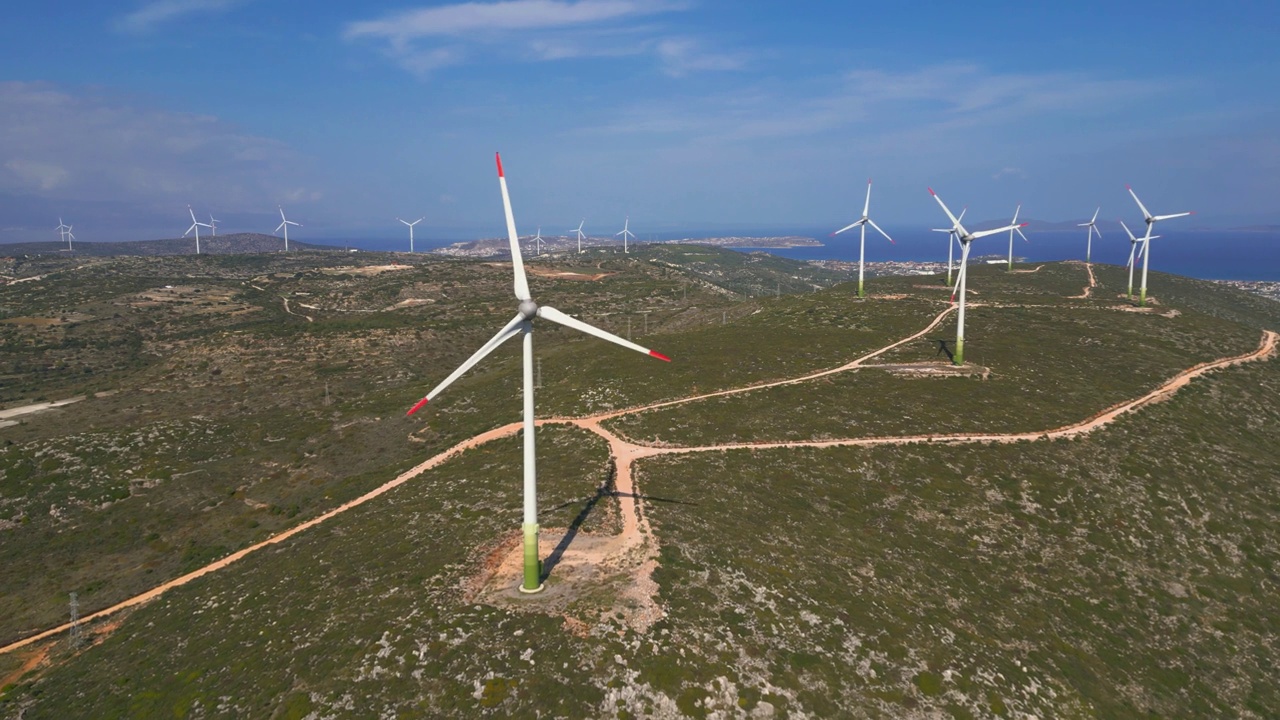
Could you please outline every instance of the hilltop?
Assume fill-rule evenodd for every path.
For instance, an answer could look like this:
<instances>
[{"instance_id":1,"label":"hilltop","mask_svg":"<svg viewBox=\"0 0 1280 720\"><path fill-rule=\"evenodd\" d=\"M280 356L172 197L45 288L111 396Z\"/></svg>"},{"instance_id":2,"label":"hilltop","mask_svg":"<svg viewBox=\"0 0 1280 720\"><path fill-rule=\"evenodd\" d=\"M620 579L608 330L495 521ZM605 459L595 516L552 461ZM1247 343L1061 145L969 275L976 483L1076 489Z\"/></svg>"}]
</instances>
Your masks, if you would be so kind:
<instances>
[{"instance_id":1,"label":"hilltop","mask_svg":"<svg viewBox=\"0 0 1280 720\"><path fill-rule=\"evenodd\" d=\"M509 319L511 271L506 263L359 253L116 259L17 269L32 280L0 288L1 412L43 401L84 398L63 407L13 417L0 452L0 645L66 621L68 592L78 591L82 615L108 607L315 519L318 523L139 605L85 625L86 645L70 647L65 636L0 654L0 716L129 716L371 716L768 717L1275 716L1280 698L1269 678L1279 626L1269 611L1280 552L1280 508L1271 500L1280 471L1280 368L1264 331L1280 331L1280 304L1218 284L1151 273L1153 307L1139 312L1122 299L1124 268L1066 263L970 268L969 367L956 371L937 360L937 339L954 335L954 316L939 276L873 278L863 302L835 273L776 257L701 247L644 245L627 257L605 250L527 260L538 299L673 357L670 366L551 328L537 333L540 515L550 547L564 546L545 595L525 603L504 596L501 569L519 522L518 347L502 348L412 419L403 411Z\"/></svg>"},{"instance_id":2,"label":"hilltop","mask_svg":"<svg viewBox=\"0 0 1280 720\"><path fill-rule=\"evenodd\" d=\"M195 254L195 237L115 242L73 242L70 252L62 241L0 244L0 257L19 257L27 255L54 255L88 257L146 256ZM259 233L233 233L215 236L201 236L200 241L201 254L213 255L283 252L283 238ZM331 246L309 244L290 240L290 251L299 250L335 252L335 248Z\"/></svg>"}]
</instances>

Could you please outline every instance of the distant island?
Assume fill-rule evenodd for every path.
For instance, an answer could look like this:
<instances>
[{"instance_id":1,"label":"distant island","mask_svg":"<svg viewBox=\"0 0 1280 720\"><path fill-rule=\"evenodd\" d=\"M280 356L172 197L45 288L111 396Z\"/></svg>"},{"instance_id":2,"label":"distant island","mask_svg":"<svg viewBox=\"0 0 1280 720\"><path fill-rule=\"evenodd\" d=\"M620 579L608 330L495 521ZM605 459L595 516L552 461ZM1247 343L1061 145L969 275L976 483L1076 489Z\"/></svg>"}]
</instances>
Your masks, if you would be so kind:
<instances>
[{"instance_id":1,"label":"distant island","mask_svg":"<svg viewBox=\"0 0 1280 720\"><path fill-rule=\"evenodd\" d=\"M822 247L822 243L812 238L796 236L759 237L727 236L707 238L687 238L644 242L632 240L630 244L673 244L696 245L727 248L775 249L798 247ZM480 240L460 242L431 251L438 254L460 257L490 257L510 254L507 238L486 238ZM564 252L578 247L577 238L568 236L542 237L544 252ZM616 238L587 237L582 240L583 249L606 247L611 248L622 247L622 242ZM532 247L533 238L525 236L520 238L526 257L535 253Z\"/></svg>"}]
</instances>

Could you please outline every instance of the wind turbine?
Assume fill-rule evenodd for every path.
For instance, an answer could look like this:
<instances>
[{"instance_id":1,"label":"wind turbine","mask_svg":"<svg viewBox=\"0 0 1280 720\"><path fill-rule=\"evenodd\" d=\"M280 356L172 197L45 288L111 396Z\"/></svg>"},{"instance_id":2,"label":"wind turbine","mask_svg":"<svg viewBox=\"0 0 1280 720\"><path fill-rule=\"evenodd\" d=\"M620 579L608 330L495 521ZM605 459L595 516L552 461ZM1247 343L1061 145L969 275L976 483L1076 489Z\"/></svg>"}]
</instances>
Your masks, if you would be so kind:
<instances>
[{"instance_id":1,"label":"wind turbine","mask_svg":"<svg viewBox=\"0 0 1280 720\"><path fill-rule=\"evenodd\" d=\"M199 231L199 227L211 228L211 225L197 221L190 205L187 206L193 222L183 236L184 238L194 230L195 238L196 254L200 255Z\"/></svg>"},{"instance_id":2,"label":"wind turbine","mask_svg":"<svg viewBox=\"0 0 1280 720\"><path fill-rule=\"evenodd\" d=\"M948 267L946 284L949 288L952 284L953 262L953 253L957 231L953 228L935 228L931 231L938 232L946 232L949 236L949 248ZM967 207L962 209L959 219L962 220L967 211Z\"/></svg>"},{"instance_id":3,"label":"wind turbine","mask_svg":"<svg viewBox=\"0 0 1280 720\"><path fill-rule=\"evenodd\" d=\"M284 249L286 253L288 250L288 226L291 225L300 227L300 224L286 219L282 207L278 206L282 219L282 223L274 231L279 232L282 228L284 232Z\"/></svg>"},{"instance_id":4,"label":"wind turbine","mask_svg":"<svg viewBox=\"0 0 1280 720\"><path fill-rule=\"evenodd\" d=\"M537 229L537 234L533 239L535 244L536 254L540 256L542 253L542 246L544 241L541 237L540 230L540 225Z\"/></svg>"},{"instance_id":5,"label":"wind turbine","mask_svg":"<svg viewBox=\"0 0 1280 720\"><path fill-rule=\"evenodd\" d=\"M1086 263L1091 262L1091 240L1095 233L1096 233L1100 240L1102 237L1100 230L1097 229L1096 224L1097 217L1100 211L1100 207L1095 210L1095 214L1089 222L1077 225L1083 227L1088 227L1088 234L1086 254Z\"/></svg>"},{"instance_id":6,"label":"wind turbine","mask_svg":"<svg viewBox=\"0 0 1280 720\"><path fill-rule=\"evenodd\" d=\"M869 218L869 200L871 192L871 180L869 179L862 217L858 220L831 234L832 237L858 226L860 231L859 277L858 282L858 298L865 298L863 283L866 227L868 223L893 244L897 244L884 231Z\"/></svg>"},{"instance_id":7,"label":"wind turbine","mask_svg":"<svg viewBox=\"0 0 1280 720\"><path fill-rule=\"evenodd\" d=\"M398 221L406 225L409 229L410 249L410 253L414 253L414 226L422 221L425 217L420 217L419 219L411 223L397 217Z\"/></svg>"},{"instance_id":8,"label":"wind turbine","mask_svg":"<svg viewBox=\"0 0 1280 720\"><path fill-rule=\"evenodd\" d=\"M217 224L218 222L210 213L210 222L211 232L212 236L216 237Z\"/></svg>"},{"instance_id":9,"label":"wind turbine","mask_svg":"<svg viewBox=\"0 0 1280 720\"><path fill-rule=\"evenodd\" d=\"M71 234L72 226L66 225L61 217L59 219L59 225L56 229L60 234L61 240L67 243L69 251L71 248L71 244L70 240L74 238Z\"/></svg>"},{"instance_id":10,"label":"wind turbine","mask_svg":"<svg viewBox=\"0 0 1280 720\"><path fill-rule=\"evenodd\" d=\"M956 344L953 361L957 365L963 365L965 304L965 299L967 280L967 261L971 244L974 240L1025 226L1026 222L1020 225L1013 224L995 229L971 233L963 227L959 218L955 217L933 190L929 188L930 193L942 208L952 222L955 233L962 249L957 285L957 291L953 289L952 299L953 303L958 290L960 299L958 310L958 322Z\"/></svg>"},{"instance_id":11,"label":"wind turbine","mask_svg":"<svg viewBox=\"0 0 1280 720\"><path fill-rule=\"evenodd\" d=\"M581 254L582 252L582 241L585 236L586 235L582 232L582 228L585 223L585 219L583 219L579 226L575 231L577 236L578 246L578 253Z\"/></svg>"},{"instance_id":12,"label":"wind turbine","mask_svg":"<svg viewBox=\"0 0 1280 720\"><path fill-rule=\"evenodd\" d=\"M532 299L525 272L507 186L499 154L495 154L509 240L514 279L514 293L518 303L518 313L498 333L407 412L410 416L504 342L518 334L523 335L523 558L523 580L519 590L525 593L535 593L543 590L541 562L539 558L537 509L534 404L533 321L535 317L556 323L668 362L668 357L585 323L548 306L540 306Z\"/></svg>"},{"instance_id":13,"label":"wind turbine","mask_svg":"<svg viewBox=\"0 0 1280 720\"><path fill-rule=\"evenodd\" d=\"M1129 271L1128 294L1128 298L1132 300L1133 292L1133 275L1135 264L1135 251L1140 252L1142 256L1145 256L1146 248L1146 240L1160 238L1159 234L1148 238L1136 238L1124 222L1120 219L1120 223L1126 232L1130 239L1131 245L1131 250L1127 265Z\"/></svg>"},{"instance_id":14,"label":"wind turbine","mask_svg":"<svg viewBox=\"0 0 1280 720\"><path fill-rule=\"evenodd\" d=\"M615 233L615 236L621 235L624 240L624 253L629 253L627 242L628 236L635 239L635 235L629 231L629 215L624 222L624 229L618 233Z\"/></svg>"},{"instance_id":15,"label":"wind turbine","mask_svg":"<svg viewBox=\"0 0 1280 720\"><path fill-rule=\"evenodd\" d=\"M1143 205L1130 186L1126 186L1129 192L1143 213L1147 227L1147 231L1143 241L1143 266L1140 297L1140 305L1145 305L1147 278L1147 272L1149 257L1149 247L1148 242L1151 237L1155 222L1191 215L1195 212L1186 212L1156 216L1152 215Z\"/></svg>"},{"instance_id":16,"label":"wind turbine","mask_svg":"<svg viewBox=\"0 0 1280 720\"><path fill-rule=\"evenodd\" d=\"M1013 226L1009 232L1009 253L1007 270L1012 272L1013 258L1013 245L1015 231L1025 241L1029 243L1029 241L1023 233L1017 223L1017 219L1020 212L1020 204L1016 207L1012 222Z\"/></svg>"}]
</instances>

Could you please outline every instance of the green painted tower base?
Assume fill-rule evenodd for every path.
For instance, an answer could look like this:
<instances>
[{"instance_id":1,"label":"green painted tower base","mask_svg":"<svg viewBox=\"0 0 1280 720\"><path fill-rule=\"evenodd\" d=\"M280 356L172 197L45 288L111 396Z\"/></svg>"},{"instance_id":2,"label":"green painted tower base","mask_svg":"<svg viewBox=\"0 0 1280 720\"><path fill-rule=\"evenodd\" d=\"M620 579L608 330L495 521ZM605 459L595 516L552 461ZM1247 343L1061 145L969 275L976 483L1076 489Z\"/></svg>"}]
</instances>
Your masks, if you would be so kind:
<instances>
[{"instance_id":1,"label":"green painted tower base","mask_svg":"<svg viewBox=\"0 0 1280 720\"><path fill-rule=\"evenodd\" d=\"M524 537L523 544L524 557L523 568L523 582L519 588L520 593L535 594L543 591L545 585L541 582L542 570L542 564L538 557L539 549L538 537L539 529L539 524L524 524L522 528Z\"/></svg>"},{"instance_id":2,"label":"green painted tower base","mask_svg":"<svg viewBox=\"0 0 1280 720\"><path fill-rule=\"evenodd\" d=\"M857 295L860 298L865 298L863 283L860 279L858 286Z\"/></svg>"},{"instance_id":3,"label":"green painted tower base","mask_svg":"<svg viewBox=\"0 0 1280 720\"><path fill-rule=\"evenodd\" d=\"M1139 304L1141 306L1145 306L1146 296L1146 290L1147 289L1143 288L1140 293Z\"/></svg>"},{"instance_id":4,"label":"green painted tower base","mask_svg":"<svg viewBox=\"0 0 1280 720\"><path fill-rule=\"evenodd\" d=\"M958 338L956 342L956 348L952 358L955 365L963 365L964 363L963 357L964 349L964 341L962 338Z\"/></svg>"}]
</instances>

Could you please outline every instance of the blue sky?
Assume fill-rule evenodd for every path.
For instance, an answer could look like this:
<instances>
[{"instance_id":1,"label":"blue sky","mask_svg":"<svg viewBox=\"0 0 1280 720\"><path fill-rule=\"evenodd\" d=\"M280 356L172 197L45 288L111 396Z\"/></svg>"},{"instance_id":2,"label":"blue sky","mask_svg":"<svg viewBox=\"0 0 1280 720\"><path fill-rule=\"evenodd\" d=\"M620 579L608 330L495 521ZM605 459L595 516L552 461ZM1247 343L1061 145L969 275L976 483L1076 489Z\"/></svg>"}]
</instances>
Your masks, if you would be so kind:
<instances>
[{"instance_id":1,"label":"blue sky","mask_svg":"<svg viewBox=\"0 0 1280 720\"><path fill-rule=\"evenodd\" d=\"M397 217L425 216L418 237L459 238L500 234L503 225L491 153L502 150L521 231L566 232L585 217L588 231L612 234L627 213L639 233L841 226L858 214L867 177L876 179L871 215L887 229L941 223L926 186L975 218L1005 217L1019 201L1027 218L1055 221L1086 217L1100 204L1103 218L1138 217L1123 187L1130 182L1155 212L1196 209L1201 225L1280 223L1273 197L1280 178L1280 6L1273 2L985 3L760 2L749 0L516 0L458 3L289 3L266 0L151 0L109 3L52 0L9 8L0 30L0 241L53 239L58 214L68 215L82 240L176 236L187 227L185 205L218 216L225 230L271 231L278 203L304 225L299 238L399 236Z\"/></svg>"}]
</instances>

